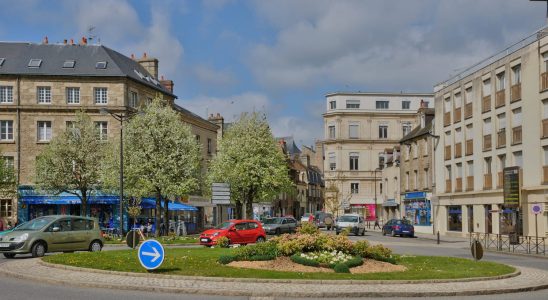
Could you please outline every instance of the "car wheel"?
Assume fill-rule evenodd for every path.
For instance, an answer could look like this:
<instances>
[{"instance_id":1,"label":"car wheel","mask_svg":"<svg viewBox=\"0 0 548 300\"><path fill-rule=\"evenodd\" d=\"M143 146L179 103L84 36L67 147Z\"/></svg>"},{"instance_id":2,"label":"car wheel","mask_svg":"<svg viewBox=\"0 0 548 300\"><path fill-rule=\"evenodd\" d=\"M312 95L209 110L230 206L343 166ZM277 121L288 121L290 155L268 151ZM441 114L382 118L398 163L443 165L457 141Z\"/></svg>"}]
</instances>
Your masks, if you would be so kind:
<instances>
[{"instance_id":1,"label":"car wheel","mask_svg":"<svg viewBox=\"0 0 548 300\"><path fill-rule=\"evenodd\" d=\"M4 257L10 259L14 258L16 254L12 253L3 253Z\"/></svg>"},{"instance_id":2,"label":"car wheel","mask_svg":"<svg viewBox=\"0 0 548 300\"><path fill-rule=\"evenodd\" d=\"M256 243L260 243L265 242L265 238L261 236L259 236L256 241Z\"/></svg>"},{"instance_id":3,"label":"car wheel","mask_svg":"<svg viewBox=\"0 0 548 300\"><path fill-rule=\"evenodd\" d=\"M336 231L336 235L339 235L339 233L340 232Z\"/></svg>"},{"instance_id":4,"label":"car wheel","mask_svg":"<svg viewBox=\"0 0 548 300\"><path fill-rule=\"evenodd\" d=\"M382 236L385 236L386 234L385 230L383 229L380 231L382 232Z\"/></svg>"},{"instance_id":5,"label":"car wheel","mask_svg":"<svg viewBox=\"0 0 548 300\"><path fill-rule=\"evenodd\" d=\"M355 236L359 236L359 228L356 228L355 233L354 231Z\"/></svg>"},{"instance_id":6,"label":"car wheel","mask_svg":"<svg viewBox=\"0 0 548 300\"><path fill-rule=\"evenodd\" d=\"M32 257L42 257L44 256L46 251L46 247L44 243L42 242L38 242L34 244L31 249L31 253Z\"/></svg>"},{"instance_id":7,"label":"car wheel","mask_svg":"<svg viewBox=\"0 0 548 300\"><path fill-rule=\"evenodd\" d=\"M281 233L281 229L280 228L276 228L275 233L276 235L280 235Z\"/></svg>"},{"instance_id":8,"label":"car wheel","mask_svg":"<svg viewBox=\"0 0 548 300\"><path fill-rule=\"evenodd\" d=\"M96 240L90 244L89 249L90 252L100 252L102 250L102 246L100 242Z\"/></svg>"},{"instance_id":9,"label":"car wheel","mask_svg":"<svg viewBox=\"0 0 548 300\"><path fill-rule=\"evenodd\" d=\"M365 234L365 229L364 227L361 235L364 236Z\"/></svg>"},{"instance_id":10,"label":"car wheel","mask_svg":"<svg viewBox=\"0 0 548 300\"><path fill-rule=\"evenodd\" d=\"M396 236L395 232L393 229L391 232L391 236L394 237Z\"/></svg>"}]
</instances>

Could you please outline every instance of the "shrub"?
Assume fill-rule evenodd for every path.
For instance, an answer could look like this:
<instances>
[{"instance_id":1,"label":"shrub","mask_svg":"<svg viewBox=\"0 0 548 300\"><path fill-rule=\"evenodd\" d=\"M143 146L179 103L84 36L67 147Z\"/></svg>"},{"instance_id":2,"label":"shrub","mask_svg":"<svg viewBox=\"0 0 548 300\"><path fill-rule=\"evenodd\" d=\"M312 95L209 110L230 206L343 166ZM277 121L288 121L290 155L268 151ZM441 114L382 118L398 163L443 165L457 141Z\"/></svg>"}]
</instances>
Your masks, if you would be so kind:
<instances>
[{"instance_id":1,"label":"shrub","mask_svg":"<svg viewBox=\"0 0 548 300\"><path fill-rule=\"evenodd\" d=\"M303 265L307 266L318 267L320 266L320 263L314 260L311 260L300 256L300 253L298 253L293 255L289 258L294 262Z\"/></svg>"},{"instance_id":2,"label":"shrub","mask_svg":"<svg viewBox=\"0 0 548 300\"><path fill-rule=\"evenodd\" d=\"M230 243L230 240L226 237L222 236L224 237L219 237L216 241L216 243L219 247L224 248L228 248Z\"/></svg>"},{"instance_id":3,"label":"shrub","mask_svg":"<svg viewBox=\"0 0 548 300\"><path fill-rule=\"evenodd\" d=\"M366 257L367 250L370 246L369 242L366 240L361 240L356 242L355 242L353 246L353 254L356 255L363 257Z\"/></svg>"},{"instance_id":4,"label":"shrub","mask_svg":"<svg viewBox=\"0 0 548 300\"><path fill-rule=\"evenodd\" d=\"M350 273L350 269L349 268L346 264L343 263L335 265L334 270L337 273Z\"/></svg>"},{"instance_id":5,"label":"shrub","mask_svg":"<svg viewBox=\"0 0 548 300\"><path fill-rule=\"evenodd\" d=\"M236 260L236 258L234 256L230 255L223 255L219 257L218 262L221 264L229 264L231 262Z\"/></svg>"},{"instance_id":6,"label":"shrub","mask_svg":"<svg viewBox=\"0 0 548 300\"><path fill-rule=\"evenodd\" d=\"M395 259L392 255L392 250L383 246L383 245L378 244L380 245L376 245L369 247L365 250L364 257L366 258L370 258L376 260L387 262L394 264L396 264L396 260Z\"/></svg>"},{"instance_id":7,"label":"shrub","mask_svg":"<svg viewBox=\"0 0 548 300\"><path fill-rule=\"evenodd\" d=\"M320 230L314 224L310 222L302 222L300 227L298 228L297 229L297 233L304 234L309 234L311 235L320 234Z\"/></svg>"},{"instance_id":8,"label":"shrub","mask_svg":"<svg viewBox=\"0 0 548 300\"><path fill-rule=\"evenodd\" d=\"M273 242L269 241L267 242L248 245L236 248L234 252L234 256L239 260L272 260L278 256L278 252L277 245ZM268 257L270 259L250 259L254 257L259 257L264 258Z\"/></svg>"},{"instance_id":9,"label":"shrub","mask_svg":"<svg viewBox=\"0 0 548 300\"><path fill-rule=\"evenodd\" d=\"M263 255L255 255L248 258L249 261L267 261L272 260L276 258L275 256Z\"/></svg>"},{"instance_id":10,"label":"shrub","mask_svg":"<svg viewBox=\"0 0 548 300\"><path fill-rule=\"evenodd\" d=\"M344 236L348 236L351 232L352 229L349 227L345 227L340 233L340 235Z\"/></svg>"},{"instance_id":11,"label":"shrub","mask_svg":"<svg viewBox=\"0 0 548 300\"><path fill-rule=\"evenodd\" d=\"M353 268L354 267L361 266L363 263L363 258L359 256L354 256L356 257L353 257L349 260L343 263L349 268Z\"/></svg>"}]
</instances>

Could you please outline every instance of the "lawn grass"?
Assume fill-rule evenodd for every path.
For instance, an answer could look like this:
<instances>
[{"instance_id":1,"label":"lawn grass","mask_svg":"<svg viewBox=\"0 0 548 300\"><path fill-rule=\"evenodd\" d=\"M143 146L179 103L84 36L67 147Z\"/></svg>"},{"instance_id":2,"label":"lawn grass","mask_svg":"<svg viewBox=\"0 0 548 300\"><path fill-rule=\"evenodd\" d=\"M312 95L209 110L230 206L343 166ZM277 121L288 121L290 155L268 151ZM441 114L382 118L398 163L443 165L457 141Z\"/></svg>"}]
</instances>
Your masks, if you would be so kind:
<instances>
[{"instance_id":1,"label":"lawn grass","mask_svg":"<svg viewBox=\"0 0 548 300\"><path fill-rule=\"evenodd\" d=\"M407 271L401 272L358 274L328 273L304 273L234 268L217 263L218 256L229 255L233 249L213 248L190 248L182 249L165 249L166 256L162 266L153 272L174 275L250 278L289 279L347 279L370 280L409 280L432 279L447 279L494 276L512 273L515 269L506 265L483 261L477 262L467 259L448 257L418 256L403 256L398 258L398 263L407 267ZM121 250L119 251L106 251L95 253L86 252L54 255L42 258L48 262L73 266L106 270L144 273L148 272L138 262L136 250Z\"/></svg>"},{"instance_id":2,"label":"lawn grass","mask_svg":"<svg viewBox=\"0 0 548 300\"><path fill-rule=\"evenodd\" d=\"M157 240L166 245L187 244L199 244L199 235L187 235L189 236L171 237L161 237L157 238ZM105 240L105 244L113 245L120 244L126 245L126 244L125 240L121 241L121 240L114 239L116 240ZM150 237L153 238L155 237Z\"/></svg>"}]
</instances>

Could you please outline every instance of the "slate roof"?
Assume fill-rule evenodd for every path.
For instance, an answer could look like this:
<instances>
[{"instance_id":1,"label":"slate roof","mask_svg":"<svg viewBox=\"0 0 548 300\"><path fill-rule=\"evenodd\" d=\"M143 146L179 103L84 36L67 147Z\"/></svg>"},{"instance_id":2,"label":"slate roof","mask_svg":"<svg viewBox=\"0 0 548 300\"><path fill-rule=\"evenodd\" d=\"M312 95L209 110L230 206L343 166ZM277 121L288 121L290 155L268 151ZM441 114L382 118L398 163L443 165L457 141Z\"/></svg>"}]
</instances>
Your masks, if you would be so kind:
<instances>
[{"instance_id":1,"label":"slate roof","mask_svg":"<svg viewBox=\"0 0 548 300\"><path fill-rule=\"evenodd\" d=\"M173 109L181 113L192 116L194 118L199 119L205 122L211 123L211 124L215 125L215 124L207 120L192 112L180 106L175 103L172 104Z\"/></svg>"},{"instance_id":2,"label":"slate roof","mask_svg":"<svg viewBox=\"0 0 548 300\"><path fill-rule=\"evenodd\" d=\"M289 155L293 156L296 154L300 154L301 152L301 151L297 146L295 143L294 138L291 136L287 137L280 137L276 138L277 141L284 140L286 144L286 149Z\"/></svg>"},{"instance_id":3,"label":"slate roof","mask_svg":"<svg viewBox=\"0 0 548 300\"><path fill-rule=\"evenodd\" d=\"M140 83L146 85L163 93L176 97L173 93L168 90L144 68L136 61L122 54L103 45L55 44L41 44L17 42L0 42L0 59L4 57L4 61L0 68L0 75L17 75L38 76L42 75L53 76L110 77L127 77ZM42 61L39 68L29 68L28 66L30 59L41 59ZM63 68L63 63L68 60L75 60L74 68ZM96 68L96 63L103 61L107 63L105 70ZM143 77L139 76L138 71Z\"/></svg>"}]
</instances>

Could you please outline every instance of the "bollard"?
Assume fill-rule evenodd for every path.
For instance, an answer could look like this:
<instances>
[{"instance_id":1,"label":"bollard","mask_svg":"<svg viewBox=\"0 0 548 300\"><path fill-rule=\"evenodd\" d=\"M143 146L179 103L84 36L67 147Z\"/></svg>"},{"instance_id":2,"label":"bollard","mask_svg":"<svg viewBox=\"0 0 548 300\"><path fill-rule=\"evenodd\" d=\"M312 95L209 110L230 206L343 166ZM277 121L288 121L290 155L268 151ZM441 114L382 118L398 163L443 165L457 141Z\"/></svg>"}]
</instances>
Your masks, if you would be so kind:
<instances>
[{"instance_id":1,"label":"bollard","mask_svg":"<svg viewBox=\"0 0 548 300\"><path fill-rule=\"evenodd\" d=\"M437 233L437 244L440 244L440 234L438 230Z\"/></svg>"}]
</instances>

